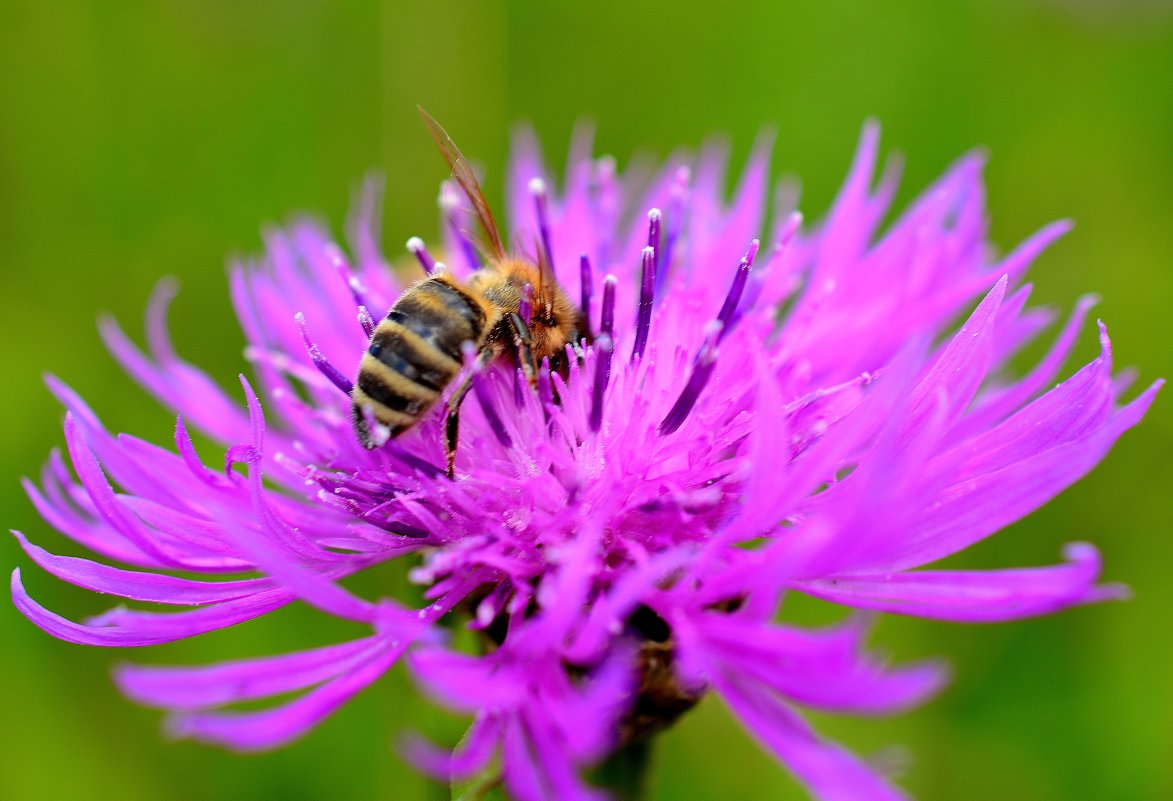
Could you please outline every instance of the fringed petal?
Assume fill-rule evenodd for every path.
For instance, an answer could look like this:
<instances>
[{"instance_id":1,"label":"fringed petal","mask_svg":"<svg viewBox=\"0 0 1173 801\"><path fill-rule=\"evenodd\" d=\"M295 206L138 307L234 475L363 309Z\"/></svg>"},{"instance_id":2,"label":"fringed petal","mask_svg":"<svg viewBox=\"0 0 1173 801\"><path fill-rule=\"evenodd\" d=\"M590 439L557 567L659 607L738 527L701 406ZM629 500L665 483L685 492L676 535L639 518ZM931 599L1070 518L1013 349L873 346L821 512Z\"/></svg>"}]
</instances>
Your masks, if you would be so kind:
<instances>
[{"instance_id":1,"label":"fringed petal","mask_svg":"<svg viewBox=\"0 0 1173 801\"><path fill-rule=\"evenodd\" d=\"M36 625L55 637L72 643L110 647L134 647L172 642L238 624L265 614L289 603L293 598L291 593L278 589L267 590L244 597L205 606L187 612L162 614L114 609L85 624L75 623L49 611L33 600L26 592L20 578L20 569L12 573L11 590L16 608Z\"/></svg>"},{"instance_id":2,"label":"fringed petal","mask_svg":"<svg viewBox=\"0 0 1173 801\"><path fill-rule=\"evenodd\" d=\"M818 737L802 719L760 685L721 674L714 677L714 688L760 743L770 751L805 784L819 801L902 801L908 797L895 788L874 769L836 744Z\"/></svg>"},{"instance_id":3,"label":"fringed petal","mask_svg":"<svg viewBox=\"0 0 1173 801\"><path fill-rule=\"evenodd\" d=\"M367 654L365 659L359 660L344 673L293 701L275 708L252 712L207 712L174 714L168 721L168 730L174 737L194 739L217 744L241 751L261 751L275 748L300 737L385 673L403 652L405 645L384 639L382 646Z\"/></svg>"},{"instance_id":4,"label":"fringed petal","mask_svg":"<svg viewBox=\"0 0 1173 801\"><path fill-rule=\"evenodd\" d=\"M218 582L187 579L153 573L130 571L103 565L86 559L54 555L29 542L20 532L12 531L26 552L43 569L64 581L99 593L114 595L132 600L175 605L200 605L241 598L274 588L274 581L265 578Z\"/></svg>"},{"instance_id":5,"label":"fringed petal","mask_svg":"<svg viewBox=\"0 0 1173 801\"><path fill-rule=\"evenodd\" d=\"M1073 605L1122 597L1127 593L1120 587L1096 585L1101 567L1099 555L1094 546L1081 543L1068 546L1065 552L1068 563L1050 567L979 571L920 571L870 575L843 575L792 584L794 589L822 599L852 607L934 619L964 622L999 622L1050 613Z\"/></svg>"},{"instance_id":6,"label":"fringed petal","mask_svg":"<svg viewBox=\"0 0 1173 801\"><path fill-rule=\"evenodd\" d=\"M378 635L351 642L272 657L236 661L201 667L123 665L116 670L115 677L120 689L133 700L147 705L181 711L191 711L264 698L304 689L332 679L364 662L382 642L382 637Z\"/></svg>"}]
</instances>

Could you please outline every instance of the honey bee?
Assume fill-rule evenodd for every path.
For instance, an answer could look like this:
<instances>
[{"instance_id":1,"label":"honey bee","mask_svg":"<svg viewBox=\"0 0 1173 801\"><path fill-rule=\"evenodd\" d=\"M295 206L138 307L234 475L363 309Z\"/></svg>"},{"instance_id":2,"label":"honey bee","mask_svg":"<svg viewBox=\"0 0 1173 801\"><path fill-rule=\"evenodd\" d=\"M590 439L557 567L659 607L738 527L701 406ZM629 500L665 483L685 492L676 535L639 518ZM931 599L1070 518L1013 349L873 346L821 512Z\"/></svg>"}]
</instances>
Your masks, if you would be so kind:
<instances>
[{"instance_id":1,"label":"honey bee","mask_svg":"<svg viewBox=\"0 0 1173 801\"><path fill-rule=\"evenodd\" d=\"M556 280L547 255L540 246L536 261L506 250L474 172L448 134L423 108L419 109L425 124L470 203L481 229L487 264L462 281L445 272L437 272L404 291L372 333L352 392L354 429L360 443L369 450L403 434L426 415L461 370L467 342L476 350L476 364L446 402L446 438L447 474L453 478L459 430L459 412L477 370L499 358L522 368L532 387L544 359L556 370L565 364L567 346L577 347L590 336L584 313L571 302ZM374 434L368 415L378 426Z\"/></svg>"}]
</instances>

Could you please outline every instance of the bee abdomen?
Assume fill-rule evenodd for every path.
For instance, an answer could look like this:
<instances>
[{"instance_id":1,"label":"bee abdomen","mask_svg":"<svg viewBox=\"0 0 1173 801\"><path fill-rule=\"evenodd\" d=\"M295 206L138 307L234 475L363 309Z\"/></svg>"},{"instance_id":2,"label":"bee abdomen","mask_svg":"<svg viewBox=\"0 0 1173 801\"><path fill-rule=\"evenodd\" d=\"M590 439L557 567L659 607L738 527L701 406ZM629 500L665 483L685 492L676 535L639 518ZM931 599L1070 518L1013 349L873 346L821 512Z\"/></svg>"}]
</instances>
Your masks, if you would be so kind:
<instances>
[{"instance_id":1,"label":"bee abdomen","mask_svg":"<svg viewBox=\"0 0 1173 801\"><path fill-rule=\"evenodd\" d=\"M478 303L461 290L441 280L431 279L421 283L401 297L388 314L386 320L400 325L449 358L460 363L462 358L461 347L464 341L479 341L485 325L485 313Z\"/></svg>"},{"instance_id":2,"label":"bee abdomen","mask_svg":"<svg viewBox=\"0 0 1173 801\"><path fill-rule=\"evenodd\" d=\"M462 362L461 346L466 341L479 342L485 323L485 314L478 304L458 289L435 278L421 283L403 295L373 333L367 352L363 357L353 396L356 409L365 408L395 436L408 428L429 409L460 370ZM360 428L360 437L366 441Z\"/></svg>"}]
</instances>

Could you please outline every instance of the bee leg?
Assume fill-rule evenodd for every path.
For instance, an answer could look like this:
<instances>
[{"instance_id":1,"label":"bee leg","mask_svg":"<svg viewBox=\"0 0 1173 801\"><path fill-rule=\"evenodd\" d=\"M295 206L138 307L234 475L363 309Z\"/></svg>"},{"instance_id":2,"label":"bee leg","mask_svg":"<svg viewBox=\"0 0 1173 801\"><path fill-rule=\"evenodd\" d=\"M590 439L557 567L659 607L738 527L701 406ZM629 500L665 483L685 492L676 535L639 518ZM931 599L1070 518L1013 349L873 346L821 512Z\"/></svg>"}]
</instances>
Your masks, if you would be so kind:
<instances>
[{"instance_id":1,"label":"bee leg","mask_svg":"<svg viewBox=\"0 0 1173 801\"><path fill-rule=\"evenodd\" d=\"M495 350L491 347L484 347L478 354L473 367L462 380L460 384L447 401L446 438L447 476L453 480L456 452L458 443L460 407L472 386L477 375L484 366L489 363L496 354Z\"/></svg>"},{"instance_id":2,"label":"bee leg","mask_svg":"<svg viewBox=\"0 0 1173 801\"><path fill-rule=\"evenodd\" d=\"M447 463L446 472L447 476L450 480L454 479L454 473L456 450L458 442L459 424L459 405L450 406L447 413L446 424L446 459ZM459 399L463 401L463 394Z\"/></svg>"},{"instance_id":3,"label":"bee leg","mask_svg":"<svg viewBox=\"0 0 1173 801\"><path fill-rule=\"evenodd\" d=\"M376 443L369 430L364 412L357 403L352 406L352 418L354 431L362 447L367 450L371 450L376 447Z\"/></svg>"},{"instance_id":4,"label":"bee leg","mask_svg":"<svg viewBox=\"0 0 1173 801\"><path fill-rule=\"evenodd\" d=\"M521 363L528 382L532 388L536 386L537 368L532 348L533 342L532 336L528 326L518 313L511 313L510 317L515 331L515 344L521 357Z\"/></svg>"}]
</instances>

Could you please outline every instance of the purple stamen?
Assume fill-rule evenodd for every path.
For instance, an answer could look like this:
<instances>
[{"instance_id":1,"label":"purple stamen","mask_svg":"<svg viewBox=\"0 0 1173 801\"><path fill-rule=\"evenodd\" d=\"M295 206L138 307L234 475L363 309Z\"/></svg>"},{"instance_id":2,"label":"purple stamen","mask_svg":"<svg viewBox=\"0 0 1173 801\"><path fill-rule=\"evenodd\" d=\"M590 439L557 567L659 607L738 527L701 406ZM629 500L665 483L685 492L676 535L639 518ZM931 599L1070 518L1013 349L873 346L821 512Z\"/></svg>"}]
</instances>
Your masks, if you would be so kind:
<instances>
[{"instance_id":1,"label":"purple stamen","mask_svg":"<svg viewBox=\"0 0 1173 801\"><path fill-rule=\"evenodd\" d=\"M295 316L295 320L300 330L307 352L317 369L339 389L349 397L353 390L353 383L342 374L324 357L316 344L311 339L308 334L304 313L298 312Z\"/></svg>"},{"instance_id":2,"label":"purple stamen","mask_svg":"<svg viewBox=\"0 0 1173 801\"><path fill-rule=\"evenodd\" d=\"M379 517L374 514L375 510L367 510L357 515L363 520L387 532L414 539L422 539L430 537L431 533L425 529L398 521Z\"/></svg>"},{"instance_id":3,"label":"purple stamen","mask_svg":"<svg viewBox=\"0 0 1173 801\"><path fill-rule=\"evenodd\" d=\"M602 302L600 329L601 334L611 337L613 336L615 301L616 297L617 278L612 274L607 274L604 279L604 290Z\"/></svg>"},{"instance_id":4,"label":"purple stamen","mask_svg":"<svg viewBox=\"0 0 1173 801\"><path fill-rule=\"evenodd\" d=\"M435 479L445 474L442 469L408 451L396 441L392 440L384 444L382 452L396 459L409 468L420 472L429 478Z\"/></svg>"},{"instance_id":5,"label":"purple stamen","mask_svg":"<svg viewBox=\"0 0 1173 801\"><path fill-rule=\"evenodd\" d=\"M485 417L500 444L506 448L512 448L512 441L499 416L487 388L482 380L483 375L478 372L473 379L473 391Z\"/></svg>"},{"instance_id":6,"label":"purple stamen","mask_svg":"<svg viewBox=\"0 0 1173 801\"><path fill-rule=\"evenodd\" d=\"M407 240L406 247L418 260L427 275L431 275L434 271L436 262L427 249L422 239L418 237L414 236Z\"/></svg>"},{"instance_id":7,"label":"purple stamen","mask_svg":"<svg viewBox=\"0 0 1173 801\"><path fill-rule=\"evenodd\" d=\"M683 424L707 383L713 371L718 353L717 348L724 326L717 320L709 324L705 339L694 362L693 370L684 389L667 415L659 426L660 435L667 435L673 433Z\"/></svg>"},{"instance_id":8,"label":"purple stamen","mask_svg":"<svg viewBox=\"0 0 1173 801\"><path fill-rule=\"evenodd\" d=\"M613 343L609 333L602 333L595 341L594 346L596 350L596 366L589 423L592 431L598 432L601 427L603 399L604 393L609 382L610 368L613 351Z\"/></svg>"},{"instance_id":9,"label":"purple stamen","mask_svg":"<svg viewBox=\"0 0 1173 801\"><path fill-rule=\"evenodd\" d=\"M375 321L365 305L359 305L357 318L368 338L372 337L375 327Z\"/></svg>"},{"instance_id":10,"label":"purple stamen","mask_svg":"<svg viewBox=\"0 0 1173 801\"><path fill-rule=\"evenodd\" d=\"M541 178L535 177L529 181L528 189L534 199L536 215L543 249L545 256L546 263L553 271L554 263L549 223L547 190L545 182Z\"/></svg>"},{"instance_id":11,"label":"purple stamen","mask_svg":"<svg viewBox=\"0 0 1173 801\"><path fill-rule=\"evenodd\" d=\"M754 260L757 254L760 244L759 240L755 239L751 242L749 249L746 254L740 261L732 283L717 319L722 325L722 333L718 341L723 337L725 332L731 328L734 315L738 308Z\"/></svg>"},{"instance_id":12,"label":"purple stamen","mask_svg":"<svg viewBox=\"0 0 1173 801\"><path fill-rule=\"evenodd\" d=\"M645 349L650 327L650 321L654 298L655 264L655 249L649 246L643 249L641 255L641 285L635 341L631 356L632 361L642 357Z\"/></svg>"},{"instance_id":13,"label":"purple stamen","mask_svg":"<svg viewBox=\"0 0 1173 801\"><path fill-rule=\"evenodd\" d=\"M590 329L591 309L591 305L593 286L593 274L589 258L587 254L583 252L580 256L581 311L588 330Z\"/></svg>"}]
</instances>

